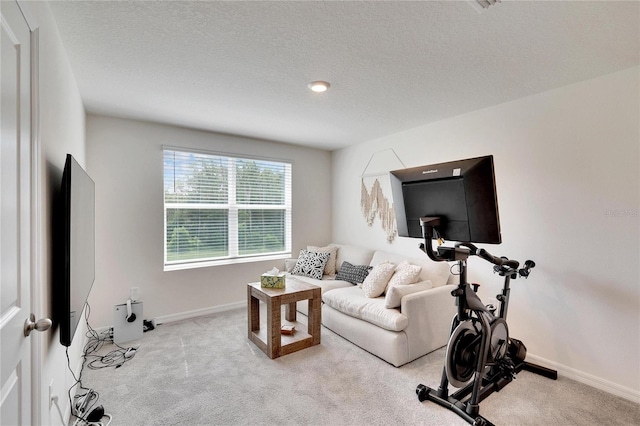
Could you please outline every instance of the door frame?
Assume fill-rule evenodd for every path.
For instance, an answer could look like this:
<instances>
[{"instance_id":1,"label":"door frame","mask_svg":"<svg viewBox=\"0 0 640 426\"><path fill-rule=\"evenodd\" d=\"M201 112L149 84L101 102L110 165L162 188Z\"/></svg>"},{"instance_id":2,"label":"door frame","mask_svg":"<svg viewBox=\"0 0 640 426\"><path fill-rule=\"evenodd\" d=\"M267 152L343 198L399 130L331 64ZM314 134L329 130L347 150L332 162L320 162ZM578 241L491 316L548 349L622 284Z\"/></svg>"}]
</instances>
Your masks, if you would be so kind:
<instances>
[{"instance_id":1,"label":"door frame","mask_svg":"<svg viewBox=\"0 0 640 426\"><path fill-rule=\"evenodd\" d=\"M35 17L27 0L15 0L25 20L30 31L30 84L31 88L30 159L30 248L31 266L30 270L31 280L30 296L31 303L30 310L39 317L44 311L42 304L42 278L44 269L41 264L42 229L41 198L41 160L39 104L39 23ZM44 333L31 333L31 420L34 425L42 425L42 353Z\"/></svg>"}]
</instances>

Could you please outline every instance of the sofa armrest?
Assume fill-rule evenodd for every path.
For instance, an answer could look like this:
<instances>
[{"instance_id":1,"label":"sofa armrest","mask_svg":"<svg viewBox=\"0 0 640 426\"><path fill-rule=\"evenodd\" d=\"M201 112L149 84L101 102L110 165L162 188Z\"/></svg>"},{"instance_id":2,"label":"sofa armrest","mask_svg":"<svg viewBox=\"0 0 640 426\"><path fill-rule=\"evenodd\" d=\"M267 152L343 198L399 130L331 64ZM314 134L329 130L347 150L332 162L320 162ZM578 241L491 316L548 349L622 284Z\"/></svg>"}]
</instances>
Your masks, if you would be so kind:
<instances>
[{"instance_id":1,"label":"sofa armrest","mask_svg":"<svg viewBox=\"0 0 640 426\"><path fill-rule=\"evenodd\" d=\"M293 258L289 259L285 259L284 263L285 267L284 268L284 272L286 272L290 273L292 271L296 264L298 259L296 258Z\"/></svg>"},{"instance_id":2,"label":"sofa armrest","mask_svg":"<svg viewBox=\"0 0 640 426\"><path fill-rule=\"evenodd\" d=\"M451 331L451 321L456 312L455 299L450 292L456 288L450 284L404 296L401 301L401 312L408 317L408 325L404 330L407 335L409 344L409 352L411 356L420 356L446 345Z\"/></svg>"}]
</instances>

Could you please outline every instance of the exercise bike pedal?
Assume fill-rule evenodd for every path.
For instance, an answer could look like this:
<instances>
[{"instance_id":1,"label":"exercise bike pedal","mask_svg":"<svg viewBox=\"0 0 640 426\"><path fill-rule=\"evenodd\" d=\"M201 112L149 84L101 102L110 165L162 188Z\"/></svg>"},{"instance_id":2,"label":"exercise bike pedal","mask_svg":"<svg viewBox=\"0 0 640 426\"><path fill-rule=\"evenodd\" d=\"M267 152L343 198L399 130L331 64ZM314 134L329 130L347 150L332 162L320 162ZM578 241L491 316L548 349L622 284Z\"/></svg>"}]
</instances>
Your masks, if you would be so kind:
<instances>
[{"instance_id":1,"label":"exercise bike pedal","mask_svg":"<svg viewBox=\"0 0 640 426\"><path fill-rule=\"evenodd\" d=\"M483 417L481 415L474 419L473 426L495 426L495 425Z\"/></svg>"},{"instance_id":2,"label":"exercise bike pedal","mask_svg":"<svg viewBox=\"0 0 640 426\"><path fill-rule=\"evenodd\" d=\"M416 389L416 393L420 402L423 402L428 399L428 396L430 389L426 386L422 384L419 384Z\"/></svg>"},{"instance_id":3,"label":"exercise bike pedal","mask_svg":"<svg viewBox=\"0 0 640 426\"><path fill-rule=\"evenodd\" d=\"M493 315L495 316L495 313L497 309L495 305L491 304L487 304L486 306L485 304L486 309Z\"/></svg>"},{"instance_id":4,"label":"exercise bike pedal","mask_svg":"<svg viewBox=\"0 0 640 426\"><path fill-rule=\"evenodd\" d=\"M507 380L510 381L516 380L517 376L516 366L510 358L506 357L501 360L499 367L502 377Z\"/></svg>"}]
</instances>

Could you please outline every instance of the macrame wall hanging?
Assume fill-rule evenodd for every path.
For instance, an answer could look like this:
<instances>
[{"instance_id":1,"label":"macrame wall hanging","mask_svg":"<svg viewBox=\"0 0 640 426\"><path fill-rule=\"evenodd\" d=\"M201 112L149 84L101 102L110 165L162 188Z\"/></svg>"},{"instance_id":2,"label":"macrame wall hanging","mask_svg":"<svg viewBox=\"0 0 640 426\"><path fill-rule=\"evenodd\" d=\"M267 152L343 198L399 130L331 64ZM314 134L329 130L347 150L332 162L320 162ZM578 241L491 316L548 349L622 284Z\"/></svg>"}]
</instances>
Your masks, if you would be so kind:
<instances>
[{"instance_id":1,"label":"macrame wall hanging","mask_svg":"<svg viewBox=\"0 0 640 426\"><path fill-rule=\"evenodd\" d=\"M363 172L361 178L361 209L366 221L369 226L373 226L376 217L379 219L381 227L385 231L388 242L393 242L397 234L397 228L392 200L391 187L389 171L401 168L406 168L393 149L387 149L373 154Z\"/></svg>"}]
</instances>

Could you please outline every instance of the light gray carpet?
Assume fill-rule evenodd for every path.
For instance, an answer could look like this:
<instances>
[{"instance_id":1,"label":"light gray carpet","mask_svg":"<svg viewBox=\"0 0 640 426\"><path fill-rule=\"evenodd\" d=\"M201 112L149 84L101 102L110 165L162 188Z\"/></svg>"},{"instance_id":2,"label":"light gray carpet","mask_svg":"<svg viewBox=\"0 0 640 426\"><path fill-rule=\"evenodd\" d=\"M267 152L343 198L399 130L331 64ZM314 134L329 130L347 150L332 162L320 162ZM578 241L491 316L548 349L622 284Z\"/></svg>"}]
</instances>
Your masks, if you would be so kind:
<instances>
[{"instance_id":1,"label":"light gray carpet","mask_svg":"<svg viewBox=\"0 0 640 426\"><path fill-rule=\"evenodd\" d=\"M398 369L323 328L321 345L271 360L247 339L246 310L233 311L162 325L144 334L142 339L127 345L141 345L135 357L117 369L85 370L82 383L100 393L99 401L113 417L112 425L396 425L462 425L467 424L453 413L431 402L419 402L414 391L419 382L436 388L441 374L444 350L438 350ZM640 405L565 378L554 381L523 371L512 384L482 401L480 413L497 425L640 425ZM114 349L108 344L101 352Z\"/></svg>"}]
</instances>

